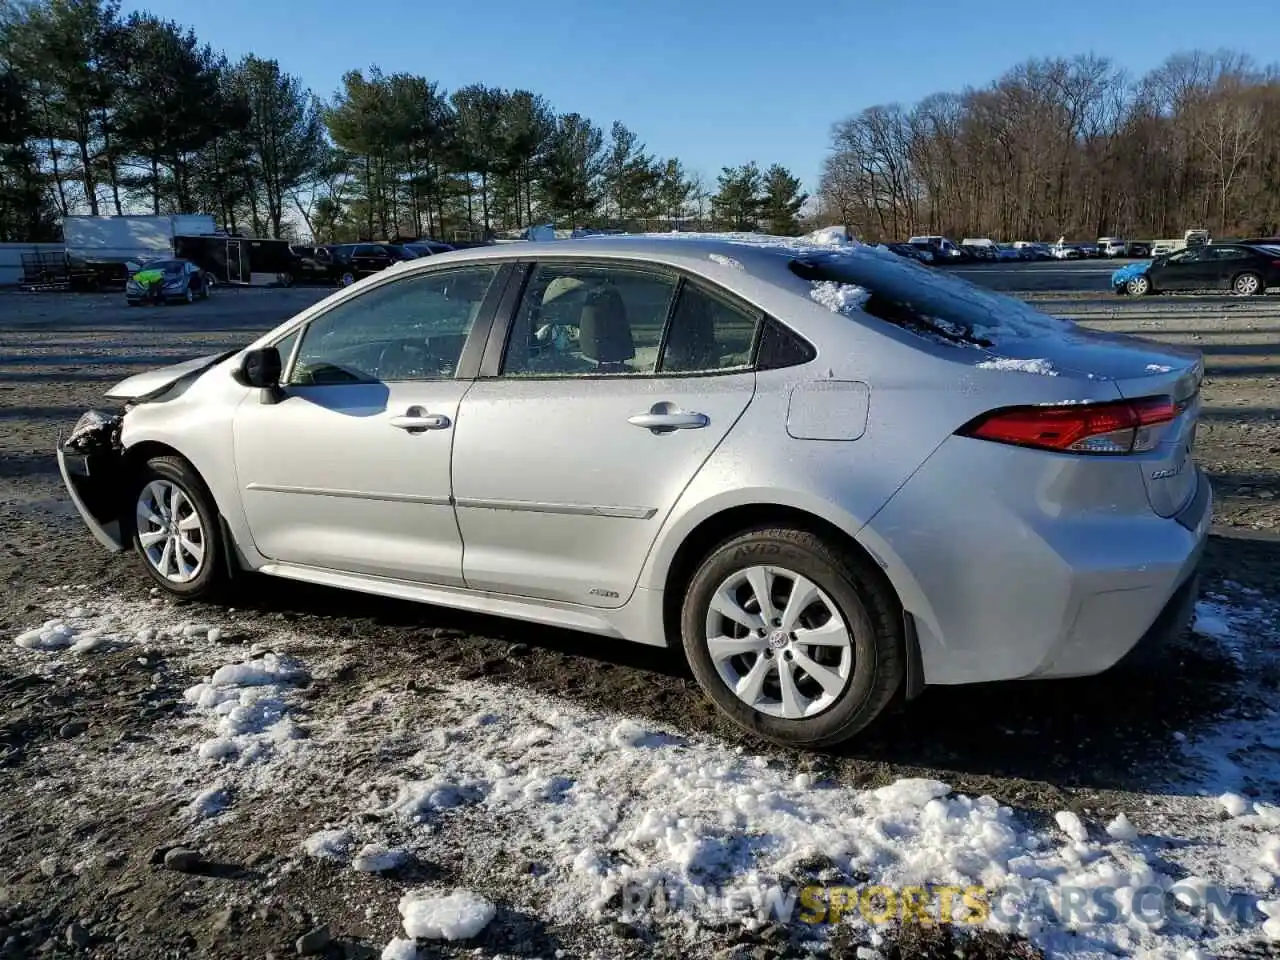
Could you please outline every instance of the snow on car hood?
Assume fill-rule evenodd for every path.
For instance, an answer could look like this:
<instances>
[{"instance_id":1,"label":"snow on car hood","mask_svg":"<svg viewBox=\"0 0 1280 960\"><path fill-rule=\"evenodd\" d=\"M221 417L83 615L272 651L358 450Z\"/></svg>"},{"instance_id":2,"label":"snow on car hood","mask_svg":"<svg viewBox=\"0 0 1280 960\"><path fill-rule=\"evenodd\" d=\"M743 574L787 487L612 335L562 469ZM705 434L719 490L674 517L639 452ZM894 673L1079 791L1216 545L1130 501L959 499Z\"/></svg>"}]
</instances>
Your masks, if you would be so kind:
<instances>
[{"instance_id":1,"label":"snow on car hood","mask_svg":"<svg viewBox=\"0 0 1280 960\"><path fill-rule=\"evenodd\" d=\"M137 402L153 399L183 379L201 373L238 351L230 351L220 354L200 357L137 374L118 383L106 392L105 396L112 400Z\"/></svg>"}]
</instances>

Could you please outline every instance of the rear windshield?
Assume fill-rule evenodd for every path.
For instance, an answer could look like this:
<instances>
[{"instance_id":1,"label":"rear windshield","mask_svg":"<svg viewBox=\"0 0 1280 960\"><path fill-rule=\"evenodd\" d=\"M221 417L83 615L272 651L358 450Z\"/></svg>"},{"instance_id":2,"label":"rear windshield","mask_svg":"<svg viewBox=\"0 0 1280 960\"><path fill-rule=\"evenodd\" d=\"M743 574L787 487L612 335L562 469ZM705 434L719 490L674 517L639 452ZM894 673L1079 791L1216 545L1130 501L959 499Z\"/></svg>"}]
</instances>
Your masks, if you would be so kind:
<instances>
[{"instance_id":1,"label":"rear windshield","mask_svg":"<svg viewBox=\"0 0 1280 960\"><path fill-rule=\"evenodd\" d=\"M993 292L961 278L894 256L873 253L864 248L850 253L810 253L791 261L792 272L816 285L835 284L846 295L833 297L830 289L824 286L814 298L845 314L854 309L933 338L980 346L991 346L1003 340L1060 336L1070 328L1068 323L1040 312L1018 299Z\"/></svg>"}]
</instances>

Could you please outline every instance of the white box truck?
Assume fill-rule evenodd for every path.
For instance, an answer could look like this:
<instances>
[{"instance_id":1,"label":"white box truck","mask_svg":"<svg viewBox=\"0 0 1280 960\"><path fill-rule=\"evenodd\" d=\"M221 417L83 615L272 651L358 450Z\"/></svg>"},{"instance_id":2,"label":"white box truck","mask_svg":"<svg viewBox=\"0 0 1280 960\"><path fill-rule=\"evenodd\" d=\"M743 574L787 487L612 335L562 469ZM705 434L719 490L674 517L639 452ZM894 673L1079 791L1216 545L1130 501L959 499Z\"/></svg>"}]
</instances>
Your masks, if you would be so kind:
<instances>
[{"instance_id":1,"label":"white box truck","mask_svg":"<svg viewBox=\"0 0 1280 960\"><path fill-rule=\"evenodd\" d=\"M74 287L96 287L104 284L123 283L131 271L146 260L175 256L174 239L180 235L215 235L217 228L213 216L199 214L172 215L66 216L63 221L63 232L70 284Z\"/></svg>"}]
</instances>

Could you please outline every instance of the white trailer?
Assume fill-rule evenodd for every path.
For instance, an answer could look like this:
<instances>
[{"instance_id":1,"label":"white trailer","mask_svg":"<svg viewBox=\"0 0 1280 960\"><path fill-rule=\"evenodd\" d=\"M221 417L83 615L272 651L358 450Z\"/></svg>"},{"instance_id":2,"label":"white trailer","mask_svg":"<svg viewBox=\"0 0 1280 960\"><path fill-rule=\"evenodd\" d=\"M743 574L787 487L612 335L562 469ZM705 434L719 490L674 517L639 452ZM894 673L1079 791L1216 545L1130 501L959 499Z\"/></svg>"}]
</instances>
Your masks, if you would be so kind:
<instances>
[{"instance_id":1,"label":"white trailer","mask_svg":"<svg viewBox=\"0 0 1280 960\"><path fill-rule=\"evenodd\" d=\"M176 215L66 216L62 224L68 261L70 265L100 263L123 264L174 255L174 236L185 235L211 235L217 232L213 216L198 214Z\"/></svg>"}]
</instances>

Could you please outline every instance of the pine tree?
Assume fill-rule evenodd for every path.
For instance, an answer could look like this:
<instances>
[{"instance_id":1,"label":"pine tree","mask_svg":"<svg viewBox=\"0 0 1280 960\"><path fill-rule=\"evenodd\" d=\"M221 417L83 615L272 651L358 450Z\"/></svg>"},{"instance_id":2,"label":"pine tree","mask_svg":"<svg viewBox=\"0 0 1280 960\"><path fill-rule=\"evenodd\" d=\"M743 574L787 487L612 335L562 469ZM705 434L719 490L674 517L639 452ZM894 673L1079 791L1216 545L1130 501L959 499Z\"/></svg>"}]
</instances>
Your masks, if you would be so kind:
<instances>
[{"instance_id":1,"label":"pine tree","mask_svg":"<svg viewBox=\"0 0 1280 960\"><path fill-rule=\"evenodd\" d=\"M800 191L801 181L780 164L773 164L764 175L763 187L764 193L759 212L769 233L782 236L793 236L799 234L799 213L808 196Z\"/></svg>"},{"instance_id":2,"label":"pine tree","mask_svg":"<svg viewBox=\"0 0 1280 960\"><path fill-rule=\"evenodd\" d=\"M719 190L712 199L713 212L716 219L733 230L755 230L759 227L762 181L758 165L753 161L738 167L724 167L718 178Z\"/></svg>"}]
</instances>

